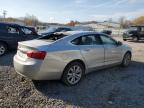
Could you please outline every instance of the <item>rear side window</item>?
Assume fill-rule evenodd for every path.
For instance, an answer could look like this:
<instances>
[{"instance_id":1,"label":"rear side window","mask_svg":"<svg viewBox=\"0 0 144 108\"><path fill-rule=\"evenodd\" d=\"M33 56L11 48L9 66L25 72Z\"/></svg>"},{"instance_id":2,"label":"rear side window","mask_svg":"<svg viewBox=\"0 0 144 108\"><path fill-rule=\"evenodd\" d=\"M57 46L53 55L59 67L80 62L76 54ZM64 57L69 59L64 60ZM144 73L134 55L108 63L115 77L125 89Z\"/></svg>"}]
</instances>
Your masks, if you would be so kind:
<instances>
[{"instance_id":1,"label":"rear side window","mask_svg":"<svg viewBox=\"0 0 144 108\"><path fill-rule=\"evenodd\" d=\"M102 44L100 37L95 35L89 35L85 36L82 36L73 40L72 43L72 44L77 45L98 45Z\"/></svg>"},{"instance_id":2,"label":"rear side window","mask_svg":"<svg viewBox=\"0 0 144 108\"><path fill-rule=\"evenodd\" d=\"M9 26L7 28L8 33L15 34L19 34L19 29L17 27Z\"/></svg>"}]
</instances>

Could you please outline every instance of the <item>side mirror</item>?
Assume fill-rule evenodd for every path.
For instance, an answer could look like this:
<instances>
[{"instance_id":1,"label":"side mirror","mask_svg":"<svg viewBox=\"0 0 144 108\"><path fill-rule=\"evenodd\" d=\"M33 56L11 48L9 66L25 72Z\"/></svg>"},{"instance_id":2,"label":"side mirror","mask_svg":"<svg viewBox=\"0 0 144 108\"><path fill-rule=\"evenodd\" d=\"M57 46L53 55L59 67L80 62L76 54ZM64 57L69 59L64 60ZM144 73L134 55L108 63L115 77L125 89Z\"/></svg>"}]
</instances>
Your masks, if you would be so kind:
<instances>
[{"instance_id":1,"label":"side mirror","mask_svg":"<svg viewBox=\"0 0 144 108\"><path fill-rule=\"evenodd\" d=\"M122 44L122 42L118 41L116 43L117 46L121 46Z\"/></svg>"}]
</instances>

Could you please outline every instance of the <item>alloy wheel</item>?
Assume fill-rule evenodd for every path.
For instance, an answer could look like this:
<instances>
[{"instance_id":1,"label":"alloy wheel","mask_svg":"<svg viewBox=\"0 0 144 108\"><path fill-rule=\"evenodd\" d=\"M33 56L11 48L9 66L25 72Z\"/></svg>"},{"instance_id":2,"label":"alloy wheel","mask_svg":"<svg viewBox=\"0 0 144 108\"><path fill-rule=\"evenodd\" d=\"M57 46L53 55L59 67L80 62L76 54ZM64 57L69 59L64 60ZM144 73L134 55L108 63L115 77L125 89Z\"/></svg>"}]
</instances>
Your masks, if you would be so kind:
<instances>
[{"instance_id":1,"label":"alloy wheel","mask_svg":"<svg viewBox=\"0 0 144 108\"><path fill-rule=\"evenodd\" d=\"M67 81L71 84L73 85L79 82L82 76L82 70L80 66L79 65L75 65L73 66L68 70L67 77Z\"/></svg>"},{"instance_id":2,"label":"alloy wheel","mask_svg":"<svg viewBox=\"0 0 144 108\"><path fill-rule=\"evenodd\" d=\"M127 66L128 66L131 60L131 55L130 54L126 54L124 60L124 65Z\"/></svg>"},{"instance_id":3,"label":"alloy wheel","mask_svg":"<svg viewBox=\"0 0 144 108\"><path fill-rule=\"evenodd\" d=\"M0 55L3 55L4 54L6 50L4 46L2 45L0 45Z\"/></svg>"}]
</instances>

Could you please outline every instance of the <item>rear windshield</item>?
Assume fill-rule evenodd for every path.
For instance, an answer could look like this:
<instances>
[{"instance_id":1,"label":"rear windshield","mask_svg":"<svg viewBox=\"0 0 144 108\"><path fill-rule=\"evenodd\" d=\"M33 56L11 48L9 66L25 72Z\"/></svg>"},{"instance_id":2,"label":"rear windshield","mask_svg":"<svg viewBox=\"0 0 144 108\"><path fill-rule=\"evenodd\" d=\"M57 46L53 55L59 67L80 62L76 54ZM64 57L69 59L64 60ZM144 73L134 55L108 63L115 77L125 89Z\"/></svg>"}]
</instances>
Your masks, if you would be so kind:
<instances>
[{"instance_id":1,"label":"rear windshield","mask_svg":"<svg viewBox=\"0 0 144 108\"><path fill-rule=\"evenodd\" d=\"M41 39L46 40L50 40L55 41L65 37L68 36L68 35L60 33L56 33L52 34L38 38Z\"/></svg>"}]
</instances>

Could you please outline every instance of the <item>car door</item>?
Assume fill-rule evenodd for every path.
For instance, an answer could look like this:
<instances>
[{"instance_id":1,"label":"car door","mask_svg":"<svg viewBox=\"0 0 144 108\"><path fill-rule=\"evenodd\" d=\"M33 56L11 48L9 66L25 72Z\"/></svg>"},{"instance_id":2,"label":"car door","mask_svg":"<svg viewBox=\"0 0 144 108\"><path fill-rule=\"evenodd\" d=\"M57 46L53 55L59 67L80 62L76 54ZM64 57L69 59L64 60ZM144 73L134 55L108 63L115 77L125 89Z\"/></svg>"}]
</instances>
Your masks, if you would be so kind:
<instances>
[{"instance_id":1,"label":"car door","mask_svg":"<svg viewBox=\"0 0 144 108\"><path fill-rule=\"evenodd\" d=\"M7 41L11 46L13 48L17 48L18 42L25 40L24 39L24 37L22 36L18 26L16 26L10 25L6 27L7 31L8 32L4 35L7 36Z\"/></svg>"},{"instance_id":2,"label":"car door","mask_svg":"<svg viewBox=\"0 0 144 108\"><path fill-rule=\"evenodd\" d=\"M122 49L120 45L119 47L116 43L116 41L109 36L102 34L100 34L101 39L103 43L105 52L105 65L115 64L116 63L121 62L122 54Z\"/></svg>"},{"instance_id":3,"label":"car door","mask_svg":"<svg viewBox=\"0 0 144 108\"><path fill-rule=\"evenodd\" d=\"M76 41L83 57L84 58L89 69L94 69L96 68L104 65L104 47L101 43L100 37L94 34L90 34L92 35L86 35L82 36L75 40L75 43Z\"/></svg>"}]
</instances>

